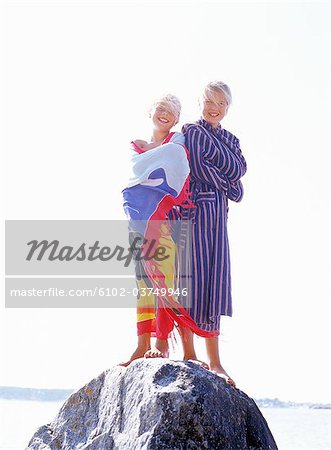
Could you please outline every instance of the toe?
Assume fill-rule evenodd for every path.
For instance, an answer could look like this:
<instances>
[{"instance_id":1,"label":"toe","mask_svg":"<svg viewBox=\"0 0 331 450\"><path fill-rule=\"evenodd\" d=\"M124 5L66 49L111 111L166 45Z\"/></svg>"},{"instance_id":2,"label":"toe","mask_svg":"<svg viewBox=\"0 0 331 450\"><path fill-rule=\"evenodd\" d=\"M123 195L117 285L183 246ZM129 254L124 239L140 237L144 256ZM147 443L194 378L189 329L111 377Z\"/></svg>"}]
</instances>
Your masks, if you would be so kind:
<instances>
[{"instance_id":1,"label":"toe","mask_svg":"<svg viewBox=\"0 0 331 450\"><path fill-rule=\"evenodd\" d=\"M119 366L127 367L130 363L132 361L126 361L128 362L123 362L116 364Z\"/></svg>"},{"instance_id":2,"label":"toe","mask_svg":"<svg viewBox=\"0 0 331 450\"><path fill-rule=\"evenodd\" d=\"M209 368L208 364L203 362L204 361L196 360L190 360L190 361L195 363L204 368L208 370Z\"/></svg>"}]
</instances>

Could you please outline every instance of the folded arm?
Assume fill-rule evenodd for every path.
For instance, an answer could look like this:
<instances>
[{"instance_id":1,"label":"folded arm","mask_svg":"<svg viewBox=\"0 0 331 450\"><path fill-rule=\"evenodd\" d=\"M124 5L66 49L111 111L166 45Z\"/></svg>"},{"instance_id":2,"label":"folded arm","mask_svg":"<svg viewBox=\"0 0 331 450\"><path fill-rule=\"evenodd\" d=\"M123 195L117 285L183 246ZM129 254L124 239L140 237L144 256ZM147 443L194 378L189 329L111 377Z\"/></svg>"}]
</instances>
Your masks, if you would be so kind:
<instances>
[{"instance_id":1,"label":"folded arm","mask_svg":"<svg viewBox=\"0 0 331 450\"><path fill-rule=\"evenodd\" d=\"M238 182L230 182L229 184L229 188L226 193L226 196L231 200L236 202L240 202L242 200L244 193L243 186L240 180L236 181Z\"/></svg>"},{"instance_id":2,"label":"folded arm","mask_svg":"<svg viewBox=\"0 0 331 450\"><path fill-rule=\"evenodd\" d=\"M232 181L238 180L246 173L247 169L247 164L245 159L241 151L239 140L236 136L224 129L222 129L222 140L227 146L230 150L221 147L221 152L226 155L227 158L230 158L230 165L232 169L231 172L227 173L228 178Z\"/></svg>"},{"instance_id":3,"label":"folded arm","mask_svg":"<svg viewBox=\"0 0 331 450\"><path fill-rule=\"evenodd\" d=\"M191 173L193 177L204 182L205 183L217 188L227 191L228 187L228 182L226 177L222 174L221 170L217 167L208 159L207 155L210 150L211 142L200 130L194 127L190 127L185 135L186 141L186 145L190 152L190 161Z\"/></svg>"},{"instance_id":4,"label":"folded arm","mask_svg":"<svg viewBox=\"0 0 331 450\"><path fill-rule=\"evenodd\" d=\"M218 189L222 189L230 200L238 202L243 198L243 186L239 178L247 171L246 162L240 150L239 141L234 135L226 136L227 144L232 146L238 158L234 158L229 164L229 150L223 159L228 163L230 169L225 175L221 168L217 167L212 161L215 155L215 151L220 151L206 134L202 132L196 127L193 126L188 128L186 135L186 144L190 151L191 155L190 163L192 176Z\"/></svg>"}]
</instances>

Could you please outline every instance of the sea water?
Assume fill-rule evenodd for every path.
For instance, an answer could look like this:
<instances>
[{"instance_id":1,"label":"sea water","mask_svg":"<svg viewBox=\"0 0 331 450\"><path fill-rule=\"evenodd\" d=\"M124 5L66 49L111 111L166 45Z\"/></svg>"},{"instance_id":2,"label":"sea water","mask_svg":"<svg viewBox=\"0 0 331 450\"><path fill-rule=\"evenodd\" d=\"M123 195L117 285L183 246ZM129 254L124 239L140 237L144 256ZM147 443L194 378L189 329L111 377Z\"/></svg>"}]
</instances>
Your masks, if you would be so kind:
<instances>
[{"instance_id":1,"label":"sea water","mask_svg":"<svg viewBox=\"0 0 331 450\"><path fill-rule=\"evenodd\" d=\"M280 450L331 450L331 410L323 409L295 408L260 408L260 409L266 420ZM1 422L0 443L0 450L24 450L32 436L39 427L48 423L53 419L64 402L51 402L6 400L0 399L0 416Z\"/></svg>"}]
</instances>

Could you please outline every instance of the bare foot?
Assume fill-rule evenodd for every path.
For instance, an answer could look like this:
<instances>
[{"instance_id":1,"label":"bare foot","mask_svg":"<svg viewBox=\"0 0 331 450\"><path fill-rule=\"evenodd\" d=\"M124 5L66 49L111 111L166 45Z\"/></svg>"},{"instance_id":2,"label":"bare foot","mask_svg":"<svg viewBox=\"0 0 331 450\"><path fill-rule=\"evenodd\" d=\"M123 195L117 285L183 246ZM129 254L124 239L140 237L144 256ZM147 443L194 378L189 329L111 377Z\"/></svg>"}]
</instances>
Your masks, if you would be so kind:
<instances>
[{"instance_id":1,"label":"bare foot","mask_svg":"<svg viewBox=\"0 0 331 450\"><path fill-rule=\"evenodd\" d=\"M147 358L169 358L169 348L167 340L165 340L157 339L154 347L151 349L145 352L144 357Z\"/></svg>"},{"instance_id":2,"label":"bare foot","mask_svg":"<svg viewBox=\"0 0 331 450\"><path fill-rule=\"evenodd\" d=\"M198 360L195 354L191 354L193 355L184 355L183 360L191 361L199 365L203 368L207 369L207 370L209 369L209 365L206 363L200 360Z\"/></svg>"},{"instance_id":3,"label":"bare foot","mask_svg":"<svg viewBox=\"0 0 331 450\"><path fill-rule=\"evenodd\" d=\"M236 387L236 385L233 379L232 379L221 365L210 365L210 370L215 373L222 378L224 378L228 384L233 385L231 386Z\"/></svg>"},{"instance_id":4,"label":"bare foot","mask_svg":"<svg viewBox=\"0 0 331 450\"><path fill-rule=\"evenodd\" d=\"M126 367L133 361L140 358L143 358L145 354L149 349L148 347L139 347L139 345L128 361L122 362L117 365Z\"/></svg>"}]
</instances>

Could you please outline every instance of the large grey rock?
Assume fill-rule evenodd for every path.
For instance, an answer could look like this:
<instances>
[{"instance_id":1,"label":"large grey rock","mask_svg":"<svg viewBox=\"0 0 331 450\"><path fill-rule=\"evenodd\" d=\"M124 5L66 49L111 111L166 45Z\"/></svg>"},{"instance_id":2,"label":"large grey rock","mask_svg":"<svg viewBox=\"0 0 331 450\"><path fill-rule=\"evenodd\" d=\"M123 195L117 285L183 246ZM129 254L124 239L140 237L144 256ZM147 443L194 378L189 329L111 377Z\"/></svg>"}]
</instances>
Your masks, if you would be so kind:
<instances>
[{"instance_id":1,"label":"large grey rock","mask_svg":"<svg viewBox=\"0 0 331 450\"><path fill-rule=\"evenodd\" d=\"M222 378L192 362L160 359L141 359L133 362L128 368L116 366L106 371L69 397L52 422L39 428L28 445L27 450L142 450L218 450L277 450L276 444L266 422L254 401L243 392L230 386Z\"/></svg>"}]
</instances>

